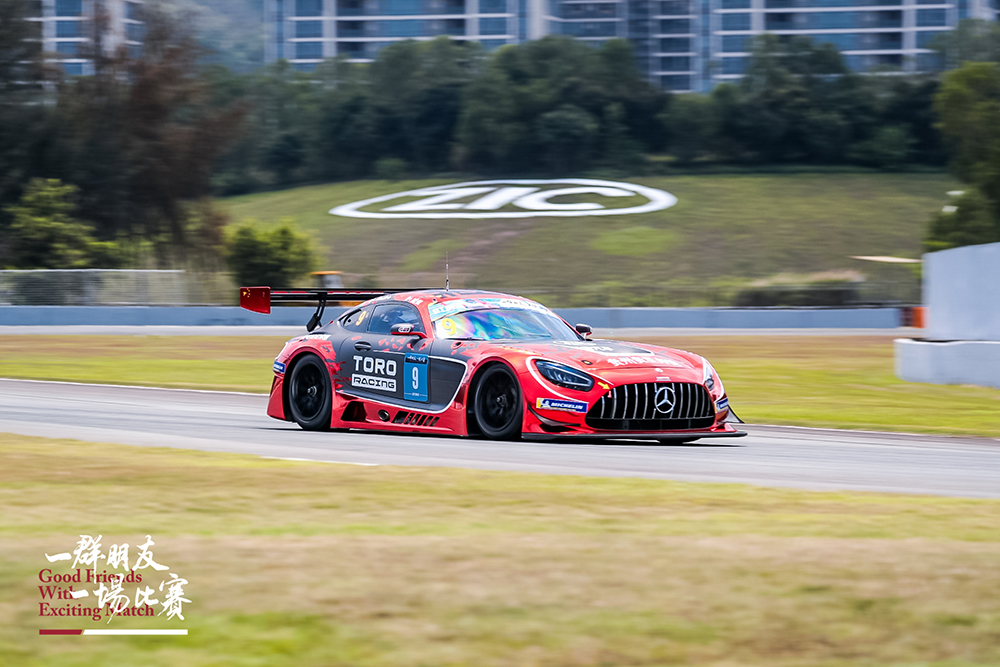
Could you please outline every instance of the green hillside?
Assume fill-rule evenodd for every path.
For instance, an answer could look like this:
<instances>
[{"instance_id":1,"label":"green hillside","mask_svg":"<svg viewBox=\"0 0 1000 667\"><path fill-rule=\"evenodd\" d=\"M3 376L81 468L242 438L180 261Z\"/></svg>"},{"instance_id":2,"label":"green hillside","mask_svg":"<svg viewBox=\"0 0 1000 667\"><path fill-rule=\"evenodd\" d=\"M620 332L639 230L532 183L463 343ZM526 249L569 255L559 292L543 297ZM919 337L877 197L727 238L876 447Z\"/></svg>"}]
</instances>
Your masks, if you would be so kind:
<instances>
[{"instance_id":1,"label":"green hillside","mask_svg":"<svg viewBox=\"0 0 1000 667\"><path fill-rule=\"evenodd\" d=\"M927 219L949 201L947 193L958 184L945 174L814 174L784 175L704 175L620 179L665 190L679 198L675 207L647 214L598 217L491 220L387 220L334 217L327 212L335 206L390 193L445 183L449 181L361 181L305 187L222 200L235 222L249 217L272 223L286 216L314 234L325 250L325 268L345 271L349 285L364 281L381 285L443 285L446 253L449 258L453 286L484 287L532 294L553 305L599 305L603 303L729 305L736 291L754 281L791 282L821 279L823 274L897 282L912 293L917 281L914 272L898 265L884 265L850 259L850 255L894 255L919 257Z\"/></svg>"}]
</instances>

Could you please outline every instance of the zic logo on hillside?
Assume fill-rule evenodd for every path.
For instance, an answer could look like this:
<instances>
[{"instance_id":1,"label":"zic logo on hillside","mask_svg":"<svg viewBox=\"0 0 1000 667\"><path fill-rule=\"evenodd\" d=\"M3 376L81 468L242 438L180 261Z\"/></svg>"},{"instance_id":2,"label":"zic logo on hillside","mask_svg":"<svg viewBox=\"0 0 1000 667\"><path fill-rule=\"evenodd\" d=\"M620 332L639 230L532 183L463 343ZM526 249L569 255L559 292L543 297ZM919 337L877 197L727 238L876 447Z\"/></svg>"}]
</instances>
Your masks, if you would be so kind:
<instances>
[{"instance_id":1,"label":"zic logo on hillside","mask_svg":"<svg viewBox=\"0 0 1000 667\"><path fill-rule=\"evenodd\" d=\"M338 216L358 218L412 218L435 219L450 218L471 219L599 216L644 213L665 209L677 203L676 197L662 190L626 183L587 179L559 179L555 180L488 180L445 185L385 195L336 207L329 212Z\"/></svg>"}]
</instances>

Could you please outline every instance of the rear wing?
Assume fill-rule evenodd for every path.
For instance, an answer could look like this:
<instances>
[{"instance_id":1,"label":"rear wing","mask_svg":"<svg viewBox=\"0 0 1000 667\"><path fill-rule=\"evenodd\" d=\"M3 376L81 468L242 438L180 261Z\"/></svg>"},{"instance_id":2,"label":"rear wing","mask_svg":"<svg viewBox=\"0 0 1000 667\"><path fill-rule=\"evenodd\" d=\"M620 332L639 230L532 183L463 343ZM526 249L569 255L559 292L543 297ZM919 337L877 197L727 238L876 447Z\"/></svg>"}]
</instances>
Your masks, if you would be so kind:
<instances>
[{"instance_id":1,"label":"rear wing","mask_svg":"<svg viewBox=\"0 0 1000 667\"><path fill-rule=\"evenodd\" d=\"M273 289L265 287L240 287L240 306L253 312L270 314L272 304L317 303L317 309L306 325L307 330L311 331L317 327L328 302L353 301L364 301L389 294L411 291L413 289L344 289L336 290L309 288Z\"/></svg>"}]
</instances>

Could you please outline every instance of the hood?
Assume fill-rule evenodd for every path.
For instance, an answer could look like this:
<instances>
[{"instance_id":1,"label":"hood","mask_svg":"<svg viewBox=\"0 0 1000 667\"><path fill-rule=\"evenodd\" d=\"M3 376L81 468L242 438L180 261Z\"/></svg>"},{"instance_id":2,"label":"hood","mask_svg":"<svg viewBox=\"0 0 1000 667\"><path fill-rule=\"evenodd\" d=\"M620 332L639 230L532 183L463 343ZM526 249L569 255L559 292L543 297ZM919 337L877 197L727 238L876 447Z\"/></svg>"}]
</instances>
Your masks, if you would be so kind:
<instances>
[{"instance_id":1,"label":"hood","mask_svg":"<svg viewBox=\"0 0 1000 667\"><path fill-rule=\"evenodd\" d=\"M508 347L551 360L570 362L573 366L589 371L623 370L645 368L659 368L665 373L681 370L702 372L701 358L691 354L669 348L608 340L594 340L592 341L551 341L534 343L526 342L505 345Z\"/></svg>"}]
</instances>

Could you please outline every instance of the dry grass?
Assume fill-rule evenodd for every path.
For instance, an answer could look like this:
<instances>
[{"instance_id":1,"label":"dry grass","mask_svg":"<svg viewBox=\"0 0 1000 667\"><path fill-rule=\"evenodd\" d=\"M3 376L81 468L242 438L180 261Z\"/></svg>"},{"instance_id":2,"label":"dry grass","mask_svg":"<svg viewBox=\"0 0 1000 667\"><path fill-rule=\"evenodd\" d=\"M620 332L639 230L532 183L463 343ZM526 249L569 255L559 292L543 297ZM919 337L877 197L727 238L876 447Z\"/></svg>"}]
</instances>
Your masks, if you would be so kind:
<instances>
[{"instance_id":1,"label":"dry grass","mask_svg":"<svg viewBox=\"0 0 1000 667\"><path fill-rule=\"evenodd\" d=\"M0 654L5 664L50 665L506 665L994 665L1000 658L1000 502L860 493L823 493L724 485L453 470L287 463L239 455L200 453L0 436ZM137 543L151 532L157 558L188 579L187 639L38 638L38 627L108 627L102 623L37 618L37 571L46 565L43 553L70 549L79 533L104 534L105 541ZM115 619L111 627L151 627L149 620ZM159 618L154 627L179 625Z\"/></svg>"}]
</instances>

